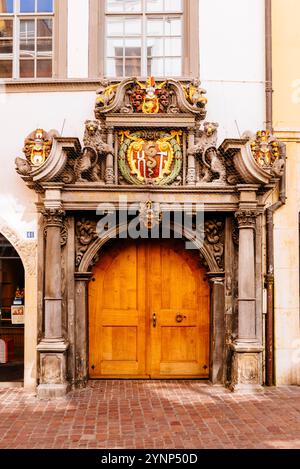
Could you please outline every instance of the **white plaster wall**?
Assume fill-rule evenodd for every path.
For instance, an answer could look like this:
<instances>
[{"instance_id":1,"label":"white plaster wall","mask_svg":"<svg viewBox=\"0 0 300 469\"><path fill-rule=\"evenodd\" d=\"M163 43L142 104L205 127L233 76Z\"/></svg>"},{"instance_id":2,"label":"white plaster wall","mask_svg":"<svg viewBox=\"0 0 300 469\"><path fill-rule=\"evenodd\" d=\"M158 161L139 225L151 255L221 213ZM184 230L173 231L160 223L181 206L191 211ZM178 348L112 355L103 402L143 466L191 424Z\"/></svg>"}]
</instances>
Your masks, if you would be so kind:
<instances>
[{"instance_id":1,"label":"white plaster wall","mask_svg":"<svg viewBox=\"0 0 300 469\"><path fill-rule=\"evenodd\" d=\"M264 34L264 0L199 0L200 20L199 32L200 36L200 75L203 87L207 90L208 104L207 120L218 122L220 126L219 131L219 141L229 137L238 137L246 130L255 131L264 127L265 117L265 96L264 87L265 73Z\"/></svg>"},{"instance_id":2,"label":"white plaster wall","mask_svg":"<svg viewBox=\"0 0 300 469\"><path fill-rule=\"evenodd\" d=\"M89 18L89 0L68 0L68 78L88 78L88 38L89 34L88 30Z\"/></svg>"},{"instance_id":3,"label":"white plaster wall","mask_svg":"<svg viewBox=\"0 0 300 469\"><path fill-rule=\"evenodd\" d=\"M49 92L47 93L14 93L0 94L0 126L1 132L0 155L1 166L0 175L0 212L3 219L23 237L26 238L26 231L36 231L36 220L34 203L37 199L33 191L28 189L15 170L14 161L16 157L24 157L22 150L25 137L36 128L41 127L46 130L57 129L60 133L63 127L63 136L74 136L82 139L84 130L84 120L93 118L94 98L94 92Z\"/></svg>"}]
</instances>

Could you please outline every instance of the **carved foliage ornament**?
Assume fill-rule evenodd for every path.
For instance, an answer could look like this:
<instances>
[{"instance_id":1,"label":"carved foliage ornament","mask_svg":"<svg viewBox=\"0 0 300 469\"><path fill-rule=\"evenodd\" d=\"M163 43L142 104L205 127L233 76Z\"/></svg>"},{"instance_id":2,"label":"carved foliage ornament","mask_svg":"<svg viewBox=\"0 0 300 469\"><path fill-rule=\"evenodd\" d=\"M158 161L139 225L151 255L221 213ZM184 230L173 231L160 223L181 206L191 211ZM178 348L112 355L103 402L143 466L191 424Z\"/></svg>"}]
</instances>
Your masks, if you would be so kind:
<instances>
[{"instance_id":1,"label":"carved foliage ornament","mask_svg":"<svg viewBox=\"0 0 300 469\"><path fill-rule=\"evenodd\" d=\"M172 131L168 133L162 131L160 132L143 131L131 133L130 131L122 131L120 134L120 145L118 162L120 171L125 180L132 184L150 184L163 185L172 183L179 176L182 166L181 131Z\"/></svg>"},{"instance_id":2,"label":"carved foliage ornament","mask_svg":"<svg viewBox=\"0 0 300 469\"><path fill-rule=\"evenodd\" d=\"M217 220L207 220L204 225L205 233L205 244L207 244L209 250L215 259L218 265L222 270L224 267L224 222Z\"/></svg>"},{"instance_id":3,"label":"carved foliage ornament","mask_svg":"<svg viewBox=\"0 0 300 469\"><path fill-rule=\"evenodd\" d=\"M140 223L142 223L147 229L151 229L160 223L162 219L162 212L161 212L159 203L154 203L153 205L152 201L148 201L145 203L141 203L140 206L140 211L139 215Z\"/></svg>"},{"instance_id":4,"label":"carved foliage ornament","mask_svg":"<svg viewBox=\"0 0 300 469\"><path fill-rule=\"evenodd\" d=\"M251 228L255 229L256 223L256 218L259 214L254 210L240 210L235 213L235 216L237 220L239 228Z\"/></svg>"}]
</instances>

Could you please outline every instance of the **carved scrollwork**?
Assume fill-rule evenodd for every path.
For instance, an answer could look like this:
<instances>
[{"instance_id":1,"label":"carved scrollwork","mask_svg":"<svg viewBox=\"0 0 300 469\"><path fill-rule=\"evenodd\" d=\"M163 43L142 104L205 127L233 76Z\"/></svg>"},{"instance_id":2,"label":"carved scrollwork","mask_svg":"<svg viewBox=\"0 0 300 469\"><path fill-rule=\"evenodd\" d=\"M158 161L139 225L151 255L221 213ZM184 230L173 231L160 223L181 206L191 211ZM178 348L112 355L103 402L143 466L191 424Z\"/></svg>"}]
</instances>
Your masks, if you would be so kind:
<instances>
[{"instance_id":1,"label":"carved scrollwork","mask_svg":"<svg viewBox=\"0 0 300 469\"><path fill-rule=\"evenodd\" d=\"M44 218L45 227L47 230L47 227L52 226L58 226L62 228L65 215L65 211L63 209L51 208L45 208L42 212L42 214Z\"/></svg>"},{"instance_id":2,"label":"carved scrollwork","mask_svg":"<svg viewBox=\"0 0 300 469\"><path fill-rule=\"evenodd\" d=\"M96 227L96 221L91 221L84 219L77 221L76 226L76 258L75 263L77 268L81 261L84 254L87 250L92 241L93 241L97 238Z\"/></svg>"},{"instance_id":3,"label":"carved scrollwork","mask_svg":"<svg viewBox=\"0 0 300 469\"><path fill-rule=\"evenodd\" d=\"M217 220L207 220L204 225L205 233L205 243L207 244L210 251L216 261L218 266L222 269L224 268L224 222Z\"/></svg>"},{"instance_id":4,"label":"carved scrollwork","mask_svg":"<svg viewBox=\"0 0 300 469\"><path fill-rule=\"evenodd\" d=\"M151 229L155 226L159 224L162 218L162 213L160 209L160 204L158 203L153 204L152 201L148 201L145 203L141 203L139 212L140 211L139 215L140 223L142 223L147 229Z\"/></svg>"}]
</instances>

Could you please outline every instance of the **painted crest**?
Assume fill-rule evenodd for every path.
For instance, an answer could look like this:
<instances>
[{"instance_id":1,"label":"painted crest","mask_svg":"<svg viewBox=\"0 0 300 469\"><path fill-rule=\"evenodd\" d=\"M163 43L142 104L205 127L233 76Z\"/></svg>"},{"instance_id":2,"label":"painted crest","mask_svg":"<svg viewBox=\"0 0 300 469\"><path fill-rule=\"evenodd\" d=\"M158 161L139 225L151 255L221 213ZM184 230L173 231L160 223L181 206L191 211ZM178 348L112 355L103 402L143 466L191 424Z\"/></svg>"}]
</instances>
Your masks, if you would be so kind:
<instances>
[{"instance_id":1,"label":"painted crest","mask_svg":"<svg viewBox=\"0 0 300 469\"><path fill-rule=\"evenodd\" d=\"M146 85L136 80L136 87L132 90L130 99L134 112L141 112L145 114L156 114L160 112L165 112L170 103L170 99L169 92L166 88L167 82L165 81L159 84L158 85L153 77L149 77L147 80Z\"/></svg>"},{"instance_id":2,"label":"painted crest","mask_svg":"<svg viewBox=\"0 0 300 469\"><path fill-rule=\"evenodd\" d=\"M273 166L273 165L280 156L279 142L275 140L273 135L267 130L257 131L255 140L250 141L251 150L254 157L256 161L261 167L265 168L269 168Z\"/></svg>"},{"instance_id":3,"label":"painted crest","mask_svg":"<svg viewBox=\"0 0 300 469\"><path fill-rule=\"evenodd\" d=\"M182 133L181 131L171 131L170 133L145 131L130 133L130 131L120 131L121 141L119 156L119 167L123 177L130 183L139 184L167 184L173 182L180 173L182 162L182 155L180 138Z\"/></svg>"},{"instance_id":4,"label":"painted crest","mask_svg":"<svg viewBox=\"0 0 300 469\"><path fill-rule=\"evenodd\" d=\"M26 139L23 151L26 157L27 161L31 166L35 166L37 167L43 165L48 157L50 153L52 146L52 138L42 129L37 129L29 135Z\"/></svg>"}]
</instances>

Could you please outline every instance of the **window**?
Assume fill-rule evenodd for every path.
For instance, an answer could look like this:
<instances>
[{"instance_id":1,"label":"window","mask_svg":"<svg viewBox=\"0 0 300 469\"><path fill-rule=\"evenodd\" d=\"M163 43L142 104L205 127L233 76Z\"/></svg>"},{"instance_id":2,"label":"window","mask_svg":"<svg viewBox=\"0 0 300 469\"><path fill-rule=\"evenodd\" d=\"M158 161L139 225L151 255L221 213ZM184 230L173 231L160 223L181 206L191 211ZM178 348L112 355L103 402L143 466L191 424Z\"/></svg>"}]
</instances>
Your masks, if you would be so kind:
<instances>
[{"instance_id":1,"label":"window","mask_svg":"<svg viewBox=\"0 0 300 469\"><path fill-rule=\"evenodd\" d=\"M182 76L183 70L182 60L183 52L183 0L106 0L105 23L105 75L109 77L150 76L162 77L167 76Z\"/></svg>"},{"instance_id":2,"label":"window","mask_svg":"<svg viewBox=\"0 0 300 469\"><path fill-rule=\"evenodd\" d=\"M43 78L52 77L53 69L53 31L54 9L54 0L0 0L0 78Z\"/></svg>"}]
</instances>

